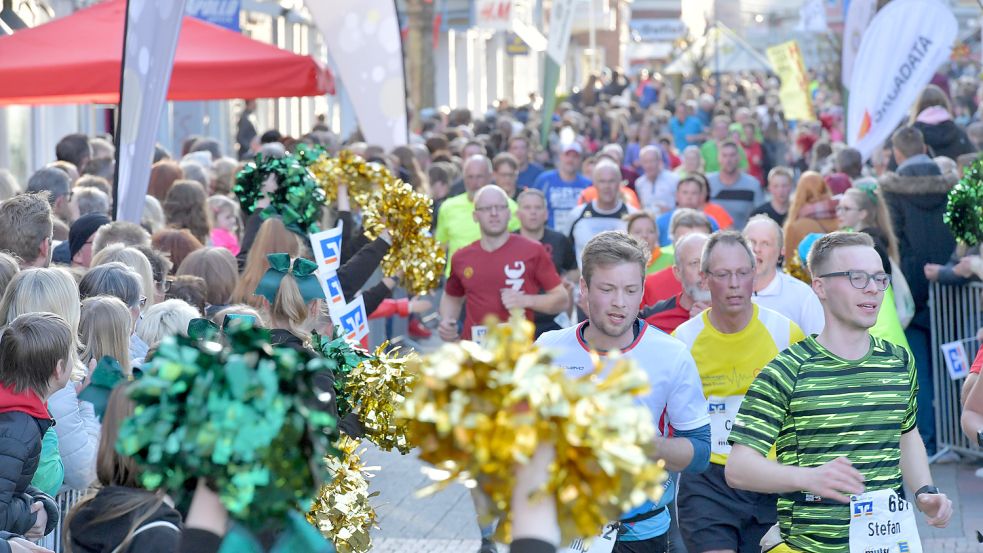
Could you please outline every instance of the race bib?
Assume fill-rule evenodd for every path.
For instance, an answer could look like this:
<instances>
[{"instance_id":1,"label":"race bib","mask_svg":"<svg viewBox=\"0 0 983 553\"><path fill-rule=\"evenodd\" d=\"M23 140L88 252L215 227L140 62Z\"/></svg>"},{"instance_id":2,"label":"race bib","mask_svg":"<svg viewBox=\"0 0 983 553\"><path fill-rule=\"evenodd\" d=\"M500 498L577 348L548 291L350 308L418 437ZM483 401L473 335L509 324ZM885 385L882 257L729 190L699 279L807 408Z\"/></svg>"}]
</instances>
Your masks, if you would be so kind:
<instances>
[{"instance_id":1,"label":"race bib","mask_svg":"<svg viewBox=\"0 0 983 553\"><path fill-rule=\"evenodd\" d=\"M605 525L600 535L594 538L588 547L583 539L578 539L565 549L560 551L560 553L611 553L617 540L620 526L619 522L612 522Z\"/></svg>"},{"instance_id":2,"label":"race bib","mask_svg":"<svg viewBox=\"0 0 983 553\"><path fill-rule=\"evenodd\" d=\"M851 553L922 553L922 549L915 518L913 505L900 497L894 490L887 489L856 495L851 495L849 539Z\"/></svg>"},{"instance_id":3,"label":"race bib","mask_svg":"<svg viewBox=\"0 0 983 553\"><path fill-rule=\"evenodd\" d=\"M743 396L708 396L708 410L711 426L711 453L728 456L732 448L728 442L728 437L743 400Z\"/></svg>"},{"instance_id":4,"label":"race bib","mask_svg":"<svg viewBox=\"0 0 983 553\"><path fill-rule=\"evenodd\" d=\"M488 328L483 325L476 325L471 327L471 341L472 341L480 345L483 345L485 335L487 334Z\"/></svg>"}]
</instances>

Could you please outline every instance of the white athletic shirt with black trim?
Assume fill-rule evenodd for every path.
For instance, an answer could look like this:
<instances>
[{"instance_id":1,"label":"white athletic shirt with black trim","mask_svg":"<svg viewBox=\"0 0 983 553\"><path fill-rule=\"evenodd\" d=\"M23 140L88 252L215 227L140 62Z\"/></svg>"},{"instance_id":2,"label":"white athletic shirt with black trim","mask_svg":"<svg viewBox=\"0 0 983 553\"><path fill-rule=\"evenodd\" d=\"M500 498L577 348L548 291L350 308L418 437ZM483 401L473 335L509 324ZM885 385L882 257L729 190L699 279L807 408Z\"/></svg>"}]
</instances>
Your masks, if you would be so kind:
<instances>
[{"instance_id":1,"label":"white athletic shirt with black trim","mask_svg":"<svg viewBox=\"0 0 983 553\"><path fill-rule=\"evenodd\" d=\"M695 430L708 425L710 421L697 367L685 344L641 320L639 331L633 342L621 351L621 356L633 360L647 374L651 387L650 393L639 400L649 409L659 434L666 435L669 427L682 431ZM582 336L588 320L575 326L542 334L536 341L537 345L554 353L554 363L564 368L568 377L577 378L589 375L593 367L589 347ZM625 542L659 536L668 530L669 516L667 511L657 516L638 524ZM649 502L624 515L625 518L663 507L675 497L675 482L669 478L665 492L659 502ZM600 374L602 379L611 366L606 366Z\"/></svg>"}]
</instances>

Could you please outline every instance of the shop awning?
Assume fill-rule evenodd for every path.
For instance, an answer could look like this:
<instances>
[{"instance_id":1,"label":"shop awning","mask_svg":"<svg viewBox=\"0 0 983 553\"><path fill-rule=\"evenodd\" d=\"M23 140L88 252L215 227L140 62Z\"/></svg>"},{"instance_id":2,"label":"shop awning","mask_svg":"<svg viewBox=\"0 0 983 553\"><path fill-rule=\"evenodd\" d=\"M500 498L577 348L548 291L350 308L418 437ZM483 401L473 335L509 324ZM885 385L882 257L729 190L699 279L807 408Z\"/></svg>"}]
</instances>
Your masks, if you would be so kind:
<instances>
[{"instance_id":1,"label":"shop awning","mask_svg":"<svg viewBox=\"0 0 983 553\"><path fill-rule=\"evenodd\" d=\"M124 24L125 0L108 0L34 28L20 30L9 36L0 36L0 105L19 104L118 103ZM298 55L186 15L180 34L168 96L168 100L202 100L312 96L334 93L332 75L310 56Z\"/></svg>"}]
</instances>

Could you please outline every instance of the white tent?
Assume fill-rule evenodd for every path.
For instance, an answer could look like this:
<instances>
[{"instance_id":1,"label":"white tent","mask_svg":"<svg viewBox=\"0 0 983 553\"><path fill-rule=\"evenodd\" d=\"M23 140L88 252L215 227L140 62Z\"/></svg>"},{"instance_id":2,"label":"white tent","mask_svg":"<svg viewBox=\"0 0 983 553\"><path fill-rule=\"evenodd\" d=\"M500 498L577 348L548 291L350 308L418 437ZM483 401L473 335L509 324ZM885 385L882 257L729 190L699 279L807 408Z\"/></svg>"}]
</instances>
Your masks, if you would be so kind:
<instances>
[{"instance_id":1,"label":"white tent","mask_svg":"<svg viewBox=\"0 0 983 553\"><path fill-rule=\"evenodd\" d=\"M761 54L724 24L717 22L714 26L708 29L706 33L695 42L662 72L668 74L691 75L699 64L707 71L725 73L749 71L762 71L771 72L772 68L766 57Z\"/></svg>"}]
</instances>

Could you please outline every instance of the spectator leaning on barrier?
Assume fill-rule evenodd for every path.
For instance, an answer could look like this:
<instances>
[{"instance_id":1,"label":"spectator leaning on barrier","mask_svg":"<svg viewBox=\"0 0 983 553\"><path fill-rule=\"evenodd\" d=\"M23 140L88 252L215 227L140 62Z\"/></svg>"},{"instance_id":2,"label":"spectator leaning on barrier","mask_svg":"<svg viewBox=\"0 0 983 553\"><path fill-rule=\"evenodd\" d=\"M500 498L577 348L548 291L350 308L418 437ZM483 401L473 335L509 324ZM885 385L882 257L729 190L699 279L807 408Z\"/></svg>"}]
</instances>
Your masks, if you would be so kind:
<instances>
[{"instance_id":1,"label":"spectator leaning on barrier","mask_svg":"<svg viewBox=\"0 0 983 553\"><path fill-rule=\"evenodd\" d=\"M902 127L891 136L895 157L899 163L896 173L888 173L879 178L879 186L888 205L900 252L900 267L907 279L915 305L915 315L905 332L918 369L919 393L918 427L929 454L935 453L934 386L930 353L930 329L928 304L929 284L926 272L926 264L945 264L955 248L955 240L947 225L942 220L948 193L956 183L956 178L943 176L938 166L925 154L926 148L921 132L915 127Z\"/></svg>"}]
</instances>

